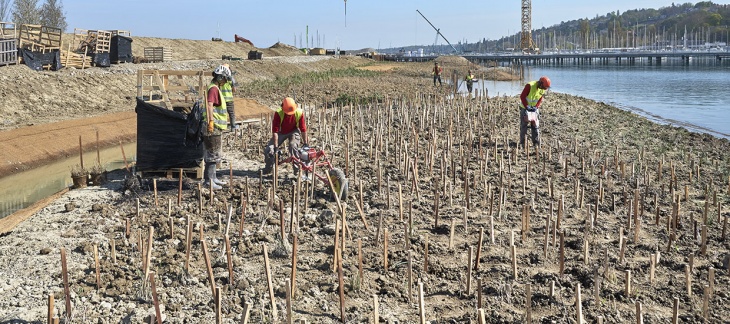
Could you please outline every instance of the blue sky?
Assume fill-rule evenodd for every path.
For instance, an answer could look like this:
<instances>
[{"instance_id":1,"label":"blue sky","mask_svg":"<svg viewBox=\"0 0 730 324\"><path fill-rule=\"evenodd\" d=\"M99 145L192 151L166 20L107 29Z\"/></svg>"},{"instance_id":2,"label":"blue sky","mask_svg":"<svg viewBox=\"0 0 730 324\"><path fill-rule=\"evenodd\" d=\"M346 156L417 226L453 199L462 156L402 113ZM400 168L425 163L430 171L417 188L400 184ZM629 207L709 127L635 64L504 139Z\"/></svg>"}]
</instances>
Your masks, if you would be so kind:
<instances>
[{"instance_id":1,"label":"blue sky","mask_svg":"<svg viewBox=\"0 0 730 324\"><path fill-rule=\"evenodd\" d=\"M234 33L248 38L258 47L268 47L279 41L299 47L300 36L304 47L307 24L309 26L310 44L319 47L348 49L397 47L411 45L432 45L436 39L436 33L416 11L418 9L454 44L460 41L475 42L483 38L494 39L511 34L520 29L521 0L463 0L459 1L415 0L347 0L347 15L345 20L345 0L257 0L232 0L216 2L184 0L62 0L70 33L74 28L89 29L130 30L133 36L146 36L170 38L199 39L221 38L232 42ZM605 14L611 11L672 6L671 0L614 0L610 1L564 0L532 0L532 29L550 26L565 21ZM714 0L714 3L726 4L730 2ZM695 3L699 1L683 1Z\"/></svg>"}]
</instances>

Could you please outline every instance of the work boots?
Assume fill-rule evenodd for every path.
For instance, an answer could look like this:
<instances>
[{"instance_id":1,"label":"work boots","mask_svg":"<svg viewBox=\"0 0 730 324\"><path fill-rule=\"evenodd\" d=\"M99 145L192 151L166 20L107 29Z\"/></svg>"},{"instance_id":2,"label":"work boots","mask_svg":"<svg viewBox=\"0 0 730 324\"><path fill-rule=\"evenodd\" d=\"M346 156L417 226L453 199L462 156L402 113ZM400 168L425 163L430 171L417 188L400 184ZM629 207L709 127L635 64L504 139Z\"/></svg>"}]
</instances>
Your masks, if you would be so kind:
<instances>
[{"instance_id":1,"label":"work boots","mask_svg":"<svg viewBox=\"0 0 730 324\"><path fill-rule=\"evenodd\" d=\"M214 190L219 190L223 188L220 185L216 183L216 172L216 163L206 163L205 165L204 176L205 181L204 182L204 186L207 188L212 186L213 191Z\"/></svg>"},{"instance_id":2,"label":"work boots","mask_svg":"<svg viewBox=\"0 0 730 324\"><path fill-rule=\"evenodd\" d=\"M213 182L218 185L223 186L228 185L228 182L223 181L217 178L216 169L217 171L217 167L214 163L214 170L212 174L213 174Z\"/></svg>"}]
</instances>

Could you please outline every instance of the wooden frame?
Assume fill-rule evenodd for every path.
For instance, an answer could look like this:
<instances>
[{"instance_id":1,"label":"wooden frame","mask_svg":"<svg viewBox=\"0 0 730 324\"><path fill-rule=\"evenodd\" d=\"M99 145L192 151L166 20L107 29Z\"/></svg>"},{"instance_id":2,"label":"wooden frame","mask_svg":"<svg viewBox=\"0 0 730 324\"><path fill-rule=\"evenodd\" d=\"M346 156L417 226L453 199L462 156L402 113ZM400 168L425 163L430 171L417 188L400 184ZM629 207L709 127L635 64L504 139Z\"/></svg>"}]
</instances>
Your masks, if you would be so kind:
<instances>
[{"instance_id":1,"label":"wooden frame","mask_svg":"<svg viewBox=\"0 0 730 324\"><path fill-rule=\"evenodd\" d=\"M19 41L18 48L24 48L33 51L37 51L46 53L55 50L60 50L61 46L61 29L53 27L39 25L25 24L21 24L19 30Z\"/></svg>"},{"instance_id":2,"label":"wooden frame","mask_svg":"<svg viewBox=\"0 0 730 324\"><path fill-rule=\"evenodd\" d=\"M144 47L144 57L147 62L155 63L153 62L167 62L172 61L172 53L171 49L162 47Z\"/></svg>"},{"instance_id":3,"label":"wooden frame","mask_svg":"<svg viewBox=\"0 0 730 324\"><path fill-rule=\"evenodd\" d=\"M18 52L18 33L16 24L12 22L0 22L0 66L15 64L19 63Z\"/></svg>"},{"instance_id":4,"label":"wooden frame","mask_svg":"<svg viewBox=\"0 0 730 324\"><path fill-rule=\"evenodd\" d=\"M211 72L188 70L139 70L137 76L137 97L143 98L147 102L162 106L168 109L172 109L176 107L188 108L193 106L196 100L205 101L205 95L207 88L208 80L205 79L212 76ZM153 99L155 94L159 95L157 99Z\"/></svg>"}]
</instances>

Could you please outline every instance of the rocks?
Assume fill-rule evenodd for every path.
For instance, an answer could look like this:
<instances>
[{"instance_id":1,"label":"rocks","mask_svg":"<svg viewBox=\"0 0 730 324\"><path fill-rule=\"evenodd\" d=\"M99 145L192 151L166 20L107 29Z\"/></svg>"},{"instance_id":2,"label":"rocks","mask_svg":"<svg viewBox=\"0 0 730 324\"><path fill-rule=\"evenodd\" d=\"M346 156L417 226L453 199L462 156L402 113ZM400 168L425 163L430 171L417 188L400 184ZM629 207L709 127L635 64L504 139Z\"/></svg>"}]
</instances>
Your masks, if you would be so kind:
<instances>
[{"instance_id":1,"label":"rocks","mask_svg":"<svg viewBox=\"0 0 730 324\"><path fill-rule=\"evenodd\" d=\"M52 249L47 247L43 248L42 248L39 253L42 255L46 255L50 253L51 253Z\"/></svg>"}]
</instances>

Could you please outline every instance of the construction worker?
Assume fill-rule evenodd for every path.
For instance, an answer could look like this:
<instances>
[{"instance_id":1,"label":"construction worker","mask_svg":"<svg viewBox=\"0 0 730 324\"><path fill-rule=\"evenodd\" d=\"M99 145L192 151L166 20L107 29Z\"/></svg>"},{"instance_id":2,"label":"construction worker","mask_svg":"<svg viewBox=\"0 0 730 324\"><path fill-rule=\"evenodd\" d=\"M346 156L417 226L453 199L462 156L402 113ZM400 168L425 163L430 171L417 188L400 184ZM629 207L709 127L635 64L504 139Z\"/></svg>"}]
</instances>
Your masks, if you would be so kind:
<instances>
[{"instance_id":1,"label":"construction worker","mask_svg":"<svg viewBox=\"0 0 730 324\"><path fill-rule=\"evenodd\" d=\"M532 128L531 134L533 143L536 147L540 145L539 128L539 114L538 110L541 105L545 92L550 88L551 82L549 78L545 76L541 76L538 81L532 81L526 84L520 96L521 103L520 110L520 145L524 147L525 143L525 139L528 127Z\"/></svg>"},{"instance_id":2,"label":"construction worker","mask_svg":"<svg viewBox=\"0 0 730 324\"><path fill-rule=\"evenodd\" d=\"M468 72L464 79L465 82L470 96L471 98L471 94L473 89L473 83L476 81L474 76L472 72L472 70L468 70Z\"/></svg>"},{"instance_id":3,"label":"construction worker","mask_svg":"<svg viewBox=\"0 0 730 324\"><path fill-rule=\"evenodd\" d=\"M223 95L224 99L226 103L226 107L230 122L229 126L231 130L237 129L239 127L235 122L235 117L234 98L233 96L235 92L235 80L228 64L224 64L221 66L225 67L225 72L224 74L227 80L227 81L220 89Z\"/></svg>"},{"instance_id":4,"label":"construction worker","mask_svg":"<svg viewBox=\"0 0 730 324\"><path fill-rule=\"evenodd\" d=\"M206 108L203 114L203 118L206 122L206 130L203 134L203 142L205 150L205 164L204 177L206 186L211 186L214 190L222 189L222 185L228 184L217 179L216 172L217 165L221 160L221 133L227 129L228 120L226 102L220 89L227 81L225 74L226 67L218 66L213 73L214 77L208 87L206 95Z\"/></svg>"},{"instance_id":5,"label":"construction worker","mask_svg":"<svg viewBox=\"0 0 730 324\"><path fill-rule=\"evenodd\" d=\"M436 81L438 80L440 86L442 85L441 76L441 74L443 70L438 64L438 62L435 62L434 67L432 72L433 76L433 82L435 87L436 85Z\"/></svg>"},{"instance_id":6,"label":"construction worker","mask_svg":"<svg viewBox=\"0 0 730 324\"><path fill-rule=\"evenodd\" d=\"M282 100L280 108L273 114L272 127L272 136L264 150L266 164L263 173L267 174L271 173L275 160L275 155L279 146L283 144L288 138L289 141L289 150L290 154L295 154L299 148L300 141L302 141L303 146L307 146L308 140L306 133L306 124L303 110L299 108L294 99L288 97ZM298 168L294 165L294 173L298 175Z\"/></svg>"}]
</instances>

